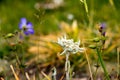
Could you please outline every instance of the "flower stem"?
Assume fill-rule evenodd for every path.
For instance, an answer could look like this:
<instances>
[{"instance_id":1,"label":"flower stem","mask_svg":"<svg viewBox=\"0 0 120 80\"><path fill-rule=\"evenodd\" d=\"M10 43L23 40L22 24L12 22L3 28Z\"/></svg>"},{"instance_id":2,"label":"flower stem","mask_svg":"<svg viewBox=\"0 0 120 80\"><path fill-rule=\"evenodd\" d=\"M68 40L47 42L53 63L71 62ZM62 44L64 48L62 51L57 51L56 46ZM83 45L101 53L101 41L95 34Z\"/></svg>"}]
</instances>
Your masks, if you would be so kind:
<instances>
[{"instance_id":1,"label":"flower stem","mask_svg":"<svg viewBox=\"0 0 120 80\"><path fill-rule=\"evenodd\" d=\"M107 80L110 80L107 70L106 70L104 62L102 58L101 53L97 47L97 52L98 58L104 71L105 75Z\"/></svg>"},{"instance_id":2,"label":"flower stem","mask_svg":"<svg viewBox=\"0 0 120 80\"><path fill-rule=\"evenodd\" d=\"M66 56L65 68L66 76L66 80L70 80L70 64L69 57L69 53L67 53Z\"/></svg>"},{"instance_id":3,"label":"flower stem","mask_svg":"<svg viewBox=\"0 0 120 80\"><path fill-rule=\"evenodd\" d=\"M52 80L56 80L56 75L57 73L56 70L55 66L52 70Z\"/></svg>"}]
</instances>

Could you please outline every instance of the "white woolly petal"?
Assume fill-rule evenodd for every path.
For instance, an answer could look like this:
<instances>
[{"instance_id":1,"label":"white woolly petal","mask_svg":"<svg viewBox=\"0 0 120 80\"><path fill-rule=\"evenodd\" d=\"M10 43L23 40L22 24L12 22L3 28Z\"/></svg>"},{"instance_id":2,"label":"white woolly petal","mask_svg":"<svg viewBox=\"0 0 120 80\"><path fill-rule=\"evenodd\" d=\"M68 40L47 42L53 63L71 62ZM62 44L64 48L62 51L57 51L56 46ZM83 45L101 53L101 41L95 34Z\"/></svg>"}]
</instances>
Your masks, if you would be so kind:
<instances>
[{"instance_id":1,"label":"white woolly petal","mask_svg":"<svg viewBox=\"0 0 120 80\"><path fill-rule=\"evenodd\" d=\"M84 48L80 48L79 46L80 44L80 40L76 42L75 43L73 39L68 39L67 40L66 35L62 36L64 37L58 38L58 44L62 46L64 50L61 54L62 56L62 54L73 53L74 54L78 52L84 52L85 49Z\"/></svg>"},{"instance_id":2,"label":"white woolly petal","mask_svg":"<svg viewBox=\"0 0 120 80\"><path fill-rule=\"evenodd\" d=\"M79 52L84 52L85 50L85 48L79 48Z\"/></svg>"},{"instance_id":3,"label":"white woolly petal","mask_svg":"<svg viewBox=\"0 0 120 80\"><path fill-rule=\"evenodd\" d=\"M66 53L66 50L65 50L59 55L62 55Z\"/></svg>"}]
</instances>

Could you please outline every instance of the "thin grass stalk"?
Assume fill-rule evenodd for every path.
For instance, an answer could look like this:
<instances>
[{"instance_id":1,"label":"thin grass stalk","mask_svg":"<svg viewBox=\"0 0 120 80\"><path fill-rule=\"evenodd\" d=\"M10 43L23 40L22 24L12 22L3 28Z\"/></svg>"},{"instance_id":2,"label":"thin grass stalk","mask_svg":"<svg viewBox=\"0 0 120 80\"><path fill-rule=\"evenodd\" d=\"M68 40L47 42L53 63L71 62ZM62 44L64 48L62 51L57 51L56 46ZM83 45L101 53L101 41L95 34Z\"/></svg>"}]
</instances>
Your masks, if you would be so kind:
<instances>
[{"instance_id":1,"label":"thin grass stalk","mask_svg":"<svg viewBox=\"0 0 120 80\"><path fill-rule=\"evenodd\" d=\"M92 80L93 80L92 72L91 69L89 60L86 50L85 51L85 55L88 65L90 75L91 79Z\"/></svg>"},{"instance_id":2,"label":"thin grass stalk","mask_svg":"<svg viewBox=\"0 0 120 80\"><path fill-rule=\"evenodd\" d=\"M89 17L88 10L88 8L86 0L84 0L83 4L84 3L85 10L87 14L88 18Z\"/></svg>"},{"instance_id":3,"label":"thin grass stalk","mask_svg":"<svg viewBox=\"0 0 120 80\"><path fill-rule=\"evenodd\" d=\"M64 73L59 80L63 80L65 75L65 73Z\"/></svg>"},{"instance_id":4,"label":"thin grass stalk","mask_svg":"<svg viewBox=\"0 0 120 80\"><path fill-rule=\"evenodd\" d=\"M81 1L84 5L85 11L87 15L89 23L88 27L89 26L90 29L92 27L93 23L93 19L94 11L93 13L94 9L94 4L93 0L91 2L91 7L92 5L91 10L91 11L88 10L88 6L86 0L80 0L80 3Z\"/></svg>"},{"instance_id":5,"label":"thin grass stalk","mask_svg":"<svg viewBox=\"0 0 120 80\"><path fill-rule=\"evenodd\" d=\"M30 78L27 72L26 71L25 75L27 79L28 80L30 80Z\"/></svg>"},{"instance_id":6,"label":"thin grass stalk","mask_svg":"<svg viewBox=\"0 0 120 80\"><path fill-rule=\"evenodd\" d=\"M12 65L10 65L10 67L13 73L16 80L20 80L16 73L15 72L15 71Z\"/></svg>"},{"instance_id":7,"label":"thin grass stalk","mask_svg":"<svg viewBox=\"0 0 120 80\"><path fill-rule=\"evenodd\" d=\"M103 69L107 80L110 80L107 70L106 70L104 62L101 55L101 51L98 50L100 49L96 48L97 52L98 58Z\"/></svg>"},{"instance_id":8,"label":"thin grass stalk","mask_svg":"<svg viewBox=\"0 0 120 80\"><path fill-rule=\"evenodd\" d=\"M15 53L17 63L18 63L19 66L21 63L17 54Z\"/></svg>"},{"instance_id":9,"label":"thin grass stalk","mask_svg":"<svg viewBox=\"0 0 120 80\"><path fill-rule=\"evenodd\" d=\"M47 80L51 80L49 76L44 73L43 71L40 72L43 74L43 77L44 75Z\"/></svg>"},{"instance_id":10,"label":"thin grass stalk","mask_svg":"<svg viewBox=\"0 0 120 80\"><path fill-rule=\"evenodd\" d=\"M117 66L118 76L120 73L120 61L119 58L120 60L119 52L119 48L117 48Z\"/></svg>"},{"instance_id":11,"label":"thin grass stalk","mask_svg":"<svg viewBox=\"0 0 120 80\"><path fill-rule=\"evenodd\" d=\"M1 30L2 32L1 25L1 20L0 23L0 38L1 36Z\"/></svg>"},{"instance_id":12,"label":"thin grass stalk","mask_svg":"<svg viewBox=\"0 0 120 80\"><path fill-rule=\"evenodd\" d=\"M96 69L94 75L94 80L96 78L99 67L99 64L97 59L97 65L95 65Z\"/></svg>"},{"instance_id":13,"label":"thin grass stalk","mask_svg":"<svg viewBox=\"0 0 120 80\"><path fill-rule=\"evenodd\" d=\"M93 26L94 19L93 21L94 15L94 0L91 0L91 4L90 2L91 6L91 10L90 8L88 18L89 22L89 26L88 24L89 28L92 28ZM87 4L87 3L86 2L86 4Z\"/></svg>"},{"instance_id":14,"label":"thin grass stalk","mask_svg":"<svg viewBox=\"0 0 120 80\"><path fill-rule=\"evenodd\" d=\"M32 78L32 80L36 80L35 73Z\"/></svg>"},{"instance_id":15,"label":"thin grass stalk","mask_svg":"<svg viewBox=\"0 0 120 80\"><path fill-rule=\"evenodd\" d=\"M109 3L115 8L113 0L109 0Z\"/></svg>"},{"instance_id":16,"label":"thin grass stalk","mask_svg":"<svg viewBox=\"0 0 120 80\"><path fill-rule=\"evenodd\" d=\"M39 51L40 45L39 41L40 42L41 41L37 40L37 45L38 43L37 48L37 54L38 52L36 60L39 60L39 56L40 50Z\"/></svg>"},{"instance_id":17,"label":"thin grass stalk","mask_svg":"<svg viewBox=\"0 0 120 80\"><path fill-rule=\"evenodd\" d=\"M97 67L94 74L94 80L96 78L98 69Z\"/></svg>"},{"instance_id":18,"label":"thin grass stalk","mask_svg":"<svg viewBox=\"0 0 120 80\"><path fill-rule=\"evenodd\" d=\"M0 78L2 80L4 80L4 78Z\"/></svg>"}]
</instances>

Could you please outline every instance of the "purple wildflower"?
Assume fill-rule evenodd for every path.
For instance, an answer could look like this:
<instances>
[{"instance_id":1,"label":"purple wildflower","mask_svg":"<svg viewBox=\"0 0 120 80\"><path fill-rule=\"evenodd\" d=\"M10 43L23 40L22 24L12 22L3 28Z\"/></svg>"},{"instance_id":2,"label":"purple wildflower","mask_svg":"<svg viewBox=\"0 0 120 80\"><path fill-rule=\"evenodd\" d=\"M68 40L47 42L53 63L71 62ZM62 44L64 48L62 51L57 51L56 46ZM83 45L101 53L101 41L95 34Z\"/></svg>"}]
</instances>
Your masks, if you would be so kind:
<instances>
[{"instance_id":1,"label":"purple wildflower","mask_svg":"<svg viewBox=\"0 0 120 80\"><path fill-rule=\"evenodd\" d=\"M19 25L19 29L22 30L25 35L35 34L34 33L34 31L32 23L27 21L26 18L21 18Z\"/></svg>"},{"instance_id":2,"label":"purple wildflower","mask_svg":"<svg viewBox=\"0 0 120 80\"><path fill-rule=\"evenodd\" d=\"M105 37L106 31L105 32L106 29L106 24L105 23L101 23L100 26L99 31L103 37L104 35Z\"/></svg>"},{"instance_id":3,"label":"purple wildflower","mask_svg":"<svg viewBox=\"0 0 120 80\"><path fill-rule=\"evenodd\" d=\"M99 31L101 34L101 36L105 37L106 33L106 24L105 23L101 23L100 26ZM105 44L105 40L102 40L102 44L104 45Z\"/></svg>"},{"instance_id":4,"label":"purple wildflower","mask_svg":"<svg viewBox=\"0 0 120 80\"><path fill-rule=\"evenodd\" d=\"M105 23L101 23L100 27L101 29L105 29L106 28L106 24Z\"/></svg>"}]
</instances>

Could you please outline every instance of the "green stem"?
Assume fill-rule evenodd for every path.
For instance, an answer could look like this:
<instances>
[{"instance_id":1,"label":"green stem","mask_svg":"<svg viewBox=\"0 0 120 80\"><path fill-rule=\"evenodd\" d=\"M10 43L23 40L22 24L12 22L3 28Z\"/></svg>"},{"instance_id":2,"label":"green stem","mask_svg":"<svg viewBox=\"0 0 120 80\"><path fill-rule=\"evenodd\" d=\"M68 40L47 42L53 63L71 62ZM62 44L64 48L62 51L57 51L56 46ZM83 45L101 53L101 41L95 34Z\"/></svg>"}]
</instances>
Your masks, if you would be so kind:
<instances>
[{"instance_id":1,"label":"green stem","mask_svg":"<svg viewBox=\"0 0 120 80\"><path fill-rule=\"evenodd\" d=\"M104 71L105 75L107 80L110 80L107 70L106 70L104 62L102 58L101 53L97 47L97 52L98 58Z\"/></svg>"},{"instance_id":2,"label":"green stem","mask_svg":"<svg viewBox=\"0 0 120 80\"><path fill-rule=\"evenodd\" d=\"M97 75L96 76L98 69L97 67L96 70L94 74L94 79L95 79Z\"/></svg>"},{"instance_id":3,"label":"green stem","mask_svg":"<svg viewBox=\"0 0 120 80\"><path fill-rule=\"evenodd\" d=\"M1 24L1 20L0 23L0 32L2 31ZM1 36L1 33L0 34Z\"/></svg>"},{"instance_id":4,"label":"green stem","mask_svg":"<svg viewBox=\"0 0 120 80\"><path fill-rule=\"evenodd\" d=\"M94 78L96 78L98 69L99 69L99 65L98 61L100 60L97 60L96 70L94 74Z\"/></svg>"},{"instance_id":5,"label":"green stem","mask_svg":"<svg viewBox=\"0 0 120 80\"><path fill-rule=\"evenodd\" d=\"M25 58L24 52L23 48L24 50L23 45L21 45L22 57L22 63L24 66L25 60Z\"/></svg>"},{"instance_id":6,"label":"green stem","mask_svg":"<svg viewBox=\"0 0 120 80\"><path fill-rule=\"evenodd\" d=\"M120 68L119 70L120 66L119 68L120 63L120 59L119 52L119 48L117 48L117 65L118 71L117 69L118 73L119 76L120 72Z\"/></svg>"},{"instance_id":7,"label":"green stem","mask_svg":"<svg viewBox=\"0 0 120 80\"><path fill-rule=\"evenodd\" d=\"M17 63L18 63L19 66L21 63L17 54L15 53Z\"/></svg>"},{"instance_id":8,"label":"green stem","mask_svg":"<svg viewBox=\"0 0 120 80\"><path fill-rule=\"evenodd\" d=\"M84 0L84 4L85 10L87 14L87 16L89 16L88 13L88 8L86 0Z\"/></svg>"}]
</instances>

